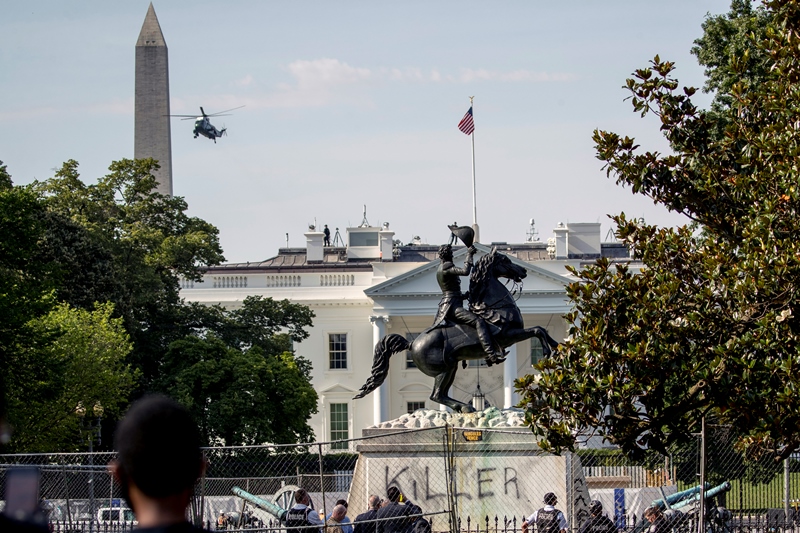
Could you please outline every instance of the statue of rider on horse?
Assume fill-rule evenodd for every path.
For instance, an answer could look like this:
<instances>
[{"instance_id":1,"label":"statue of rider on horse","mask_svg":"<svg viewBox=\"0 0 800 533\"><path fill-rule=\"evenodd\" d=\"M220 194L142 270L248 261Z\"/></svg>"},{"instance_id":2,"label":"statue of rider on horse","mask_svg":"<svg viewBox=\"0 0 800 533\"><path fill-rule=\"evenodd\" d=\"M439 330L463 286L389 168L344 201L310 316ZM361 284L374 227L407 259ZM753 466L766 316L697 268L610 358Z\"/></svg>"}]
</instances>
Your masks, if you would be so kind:
<instances>
[{"instance_id":1,"label":"statue of rider on horse","mask_svg":"<svg viewBox=\"0 0 800 533\"><path fill-rule=\"evenodd\" d=\"M473 257L477 251L473 244L474 233L470 227L449 227L469 248L464 268L455 267L451 245L445 245L440 248L439 255L441 262L437 271L437 280L443 294L434 324L411 342L401 335L389 334L376 344L371 375L354 399L362 398L380 386L388 374L389 358L396 353L407 349L418 369L434 379L434 387L430 397L432 401L446 405L455 411L472 412L474 407L449 397L449 390L454 381L459 361L486 359L487 364L501 363L505 358L504 348L531 337L537 337L541 342L544 356L548 356L559 344L540 326L525 328L520 311L513 296L499 279L503 277L519 283L527 274L526 269L510 260L507 256L493 249L473 266ZM469 310L462 307L466 296L461 292L460 277L468 275L471 280L468 294Z\"/></svg>"},{"instance_id":2,"label":"statue of rider on horse","mask_svg":"<svg viewBox=\"0 0 800 533\"><path fill-rule=\"evenodd\" d=\"M453 262L453 254L451 244L442 245L439 249L438 254L441 262L437 270L436 279L443 293L433 325L425 333L437 328L461 324L468 325L475 329L479 341L486 355L486 360L488 365L504 362L506 354L494 341L493 336L484 319L463 306L465 296L461 291L460 277L469 276L473 267L473 257L477 250L473 247L474 231L468 227L458 227L448 226L453 235L461 239L468 248L467 255L464 268L457 268Z\"/></svg>"}]
</instances>

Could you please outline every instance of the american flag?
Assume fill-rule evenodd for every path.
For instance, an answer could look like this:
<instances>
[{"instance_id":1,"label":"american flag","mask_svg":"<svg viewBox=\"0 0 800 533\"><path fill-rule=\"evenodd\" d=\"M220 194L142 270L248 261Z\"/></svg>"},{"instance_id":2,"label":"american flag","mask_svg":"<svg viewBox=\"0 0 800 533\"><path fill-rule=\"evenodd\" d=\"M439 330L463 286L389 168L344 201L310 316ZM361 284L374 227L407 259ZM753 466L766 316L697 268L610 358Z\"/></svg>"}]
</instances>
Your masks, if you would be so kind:
<instances>
[{"instance_id":1,"label":"american flag","mask_svg":"<svg viewBox=\"0 0 800 533\"><path fill-rule=\"evenodd\" d=\"M475 128L474 126L472 106L467 112L461 120L458 125L458 129L464 133L468 135L472 134Z\"/></svg>"}]
</instances>

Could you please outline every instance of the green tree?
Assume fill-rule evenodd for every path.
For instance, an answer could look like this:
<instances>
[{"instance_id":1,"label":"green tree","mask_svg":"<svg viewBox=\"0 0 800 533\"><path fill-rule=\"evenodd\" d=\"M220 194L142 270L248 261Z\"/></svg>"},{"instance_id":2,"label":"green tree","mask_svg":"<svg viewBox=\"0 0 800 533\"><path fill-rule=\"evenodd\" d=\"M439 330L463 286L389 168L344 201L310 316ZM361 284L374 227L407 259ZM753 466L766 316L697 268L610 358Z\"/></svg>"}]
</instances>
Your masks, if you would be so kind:
<instances>
[{"instance_id":1,"label":"green tree","mask_svg":"<svg viewBox=\"0 0 800 533\"><path fill-rule=\"evenodd\" d=\"M765 39L767 26L772 22L771 15L763 6L753 7L752 0L732 0L730 12L724 15L708 16L702 25L703 36L695 40L691 51L697 58L699 64L705 67L706 81L703 88L704 92L714 92L716 96L711 108L718 111L724 108L729 108L733 102L731 92L735 84L744 82L755 88L765 82L770 75L771 60L767 51L758 44Z\"/></svg>"},{"instance_id":2,"label":"green tree","mask_svg":"<svg viewBox=\"0 0 800 533\"><path fill-rule=\"evenodd\" d=\"M82 183L75 160L66 162L50 180L27 187L14 187L4 166L0 163L0 284L0 378L9 400L8 418L18 429L12 448L17 451L62 450L80 446L74 409L78 402L89 408L99 401L113 419L133 388L129 380L135 378L137 392L160 390L179 399L194 411L209 443L295 442L313 437L307 420L316 409L317 396L310 383L310 362L291 353L293 343L305 339L314 314L305 306L262 298L247 298L238 310L184 303L179 296L179 278L200 281L204 267L223 261L216 227L200 219L187 216L184 199L156 194L153 159L116 161L95 186ZM109 362L100 350L111 335L100 327L128 333L132 348L109 350ZM87 389L89 374L96 375L100 389ZM107 366L112 375L104 375L95 363Z\"/></svg>"},{"instance_id":3,"label":"green tree","mask_svg":"<svg viewBox=\"0 0 800 533\"><path fill-rule=\"evenodd\" d=\"M65 163L53 178L36 186L44 198L50 218L60 224L52 224L41 255L58 261L59 269L58 295L61 299L87 309L96 301L109 301L115 304L115 312L122 317L135 346L130 360L142 373L142 387L147 388L159 374L160 360L172 339L164 333L178 327L177 320L185 315L179 295L179 278L200 281L203 267L224 261L216 227L202 220L186 215L187 205L183 198L166 196L155 192L156 181L151 172L158 166L153 159L132 160L124 159L110 164L109 174L100 179L96 185L86 185L80 179L77 162L71 160Z\"/></svg>"},{"instance_id":4,"label":"green tree","mask_svg":"<svg viewBox=\"0 0 800 533\"><path fill-rule=\"evenodd\" d=\"M52 265L37 259L38 248L46 230L43 220L46 210L34 192L28 187L14 187L5 165L0 162L0 421L6 416L7 406L4 393L8 388L13 373L24 369L26 360L21 357L20 353L34 348L40 339L35 338L29 324L31 320L48 312L54 303L52 276Z\"/></svg>"},{"instance_id":5,"label":"green tree","mask_svg":"<svg viewBox=\"0 0 800 533\"><path fill-rule=\"evenodd\" d=\"M59 451L83 449L86 441L81 438L79 423L75 410L78 404L91 407L100 402L107 414L114 416L127 403L128 395L135 384L136 373L124 362L132 347L120 319L112 318L113 304L98 304L93 311L72 308L63 303L58 305L48 314L31 321L29 330L34 338L48 340L38 346L22 351L17 358L18 365L10 375L8 383L9 422L14 430L10 446L13 451Z\"/></svg>"},{"instance_id":6,"label":"green tree","mask_svg":"<svg viewBox=\"0 0 800 533\"><path fill-rule=\"evenodd\" d=\"M576 274L580 280L567 288L575 310L568 314L569 338L553 357L539 364L540 376L528 376L518 383L533 428L548 449L573 448L577 434L596 432L635 456L647 447L659 451L699 430L699 421L704 415L731 427L738 445L753 458L764 452L783 459L800 445L800 372L798 288L800 284L800 201L798 157L800 146L800 6L796 0L767 1L767 16L774 21L759 44L771 60L771 73L762 84L734 83L730 88L731 104L725 113L724 136L715 135L709 126L715 122L690 102L695 89L683 88L671 76L674 65L656 57L649 68L637 70L627 84L635 112L656 115L674 153L641 152L633 139L601 130L594 133L598 155L617 182L695 220L699 228L660 229L617 216L618 234L645 266L639 274L603 259Z\"/></svg>"},{"instance_id":7,"label":"green tree","mask_svg":"<svg viewBox=\"0 0 800 533\"><path fill-rule=\"evenodd\" d=\"M304 306L260 297L247 297L239 310L227 311L218 306L211 307L193 306L190 312L195 321L190 327L187 321L177 340L171 342L162 362L161 377L155 384L155 388L175 398L186 405L197 419L207 444L241 445L246 444L310 442L314 436L307 419L317 410L317 395L311 384L311 362L291 353L291 342L307 339L313 312Z\"/></svg>"}]
</instances>

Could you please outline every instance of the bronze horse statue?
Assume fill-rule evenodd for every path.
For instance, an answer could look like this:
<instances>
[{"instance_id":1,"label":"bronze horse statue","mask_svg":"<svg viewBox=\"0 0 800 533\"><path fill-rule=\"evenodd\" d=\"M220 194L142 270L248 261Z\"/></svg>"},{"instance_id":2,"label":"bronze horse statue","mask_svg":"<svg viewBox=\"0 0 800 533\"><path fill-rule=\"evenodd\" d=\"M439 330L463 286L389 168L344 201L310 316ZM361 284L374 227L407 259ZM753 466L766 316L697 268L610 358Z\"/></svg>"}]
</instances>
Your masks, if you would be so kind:
<instances>
[{"instance_id":1,"label":"bronze horse statue","mask_svg":"<svg viewBox=\"0 0 800 533\"><path fill-rule=\"evenodd\" d=\"M445 324L445 326L429 328L410 343L402 335L392 334L386 336L376 345L371 375L354 399L362 398L380 386L388 374L389 360L392 355L404 350L410 350L412 358L418 369L435 380L430 399L460 412L474 412L474 407L449 397L448 392L454 381L459 361L483 359L487 356L477 338L476 330L468 326ZM525 329L521 313L512 295L499 278L504 278L519 282L528 274L524 268L513 263L507 256L492 249L491 253L480 258L470 276L469 297L470 310L484 319L491 329L495 340L503 348L536 336L542 341L543 355L548 356L559 344L540 325Z\"/></svg>"}]
</instances>

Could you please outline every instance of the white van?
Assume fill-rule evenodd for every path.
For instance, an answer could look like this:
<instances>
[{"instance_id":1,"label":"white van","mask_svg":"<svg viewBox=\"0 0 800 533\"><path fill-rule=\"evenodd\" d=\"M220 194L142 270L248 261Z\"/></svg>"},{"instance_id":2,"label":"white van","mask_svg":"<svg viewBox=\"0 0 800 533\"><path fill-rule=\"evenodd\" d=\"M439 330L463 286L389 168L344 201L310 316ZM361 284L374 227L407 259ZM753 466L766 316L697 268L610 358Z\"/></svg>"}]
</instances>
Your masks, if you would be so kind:
<instances>
[{"instance_id":1,"label":"white van","mask_svg":"<svg viewBox=\"0 0 800 533\"><path fill-rule=\"evenodd\" d=\"M97 510L97 520L102 523L118 523L137 524L134 513L131 508L123 507L104 507Z\"/></svg>"}]
</instances>

